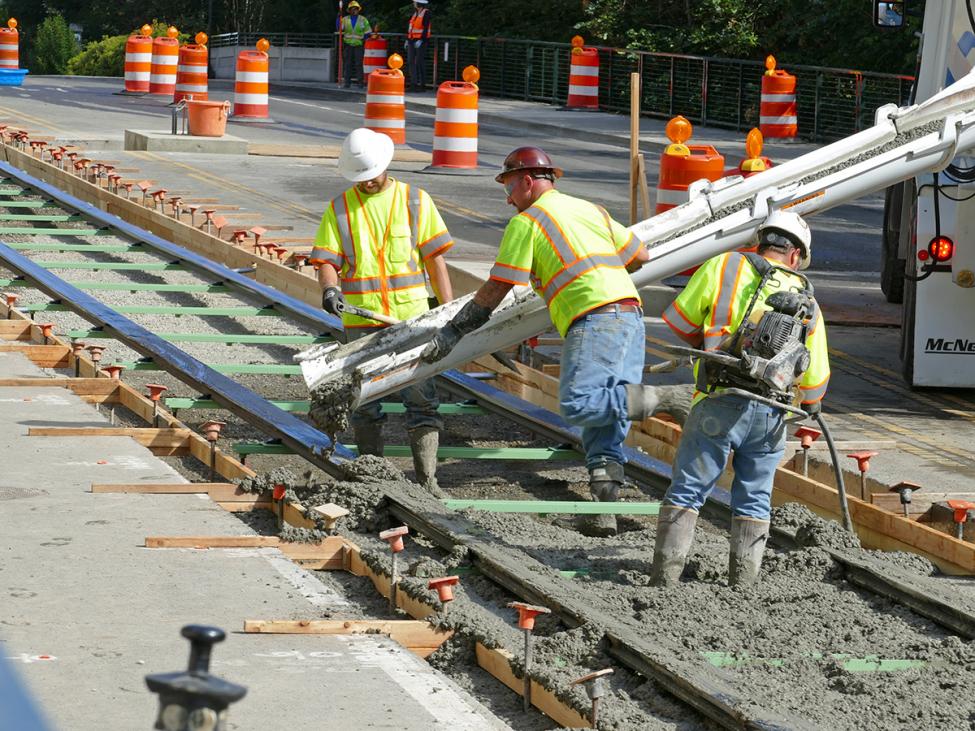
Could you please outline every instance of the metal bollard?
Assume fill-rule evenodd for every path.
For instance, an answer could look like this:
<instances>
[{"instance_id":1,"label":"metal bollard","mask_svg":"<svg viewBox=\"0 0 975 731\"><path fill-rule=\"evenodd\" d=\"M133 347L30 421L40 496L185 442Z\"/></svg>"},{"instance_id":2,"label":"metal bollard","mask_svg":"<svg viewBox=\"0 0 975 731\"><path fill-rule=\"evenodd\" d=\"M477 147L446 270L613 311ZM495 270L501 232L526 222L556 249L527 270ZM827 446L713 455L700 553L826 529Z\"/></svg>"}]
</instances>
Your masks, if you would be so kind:
<instances>
[{"instance_id":1,"label":"metal bollard","mask_svg":"<svg viewBox=\"0 0 975 731\"><path fill-rule=\"evenodd\" d=\"M247 692L247 688L210 675L209 670L212 645L225 639L225 632L218 628L199 625L187 625L182 628L181 635L191 641L188 671L148 675L144 678L150 691L159 695L159 709L154 728L164 731L226 731L229 705L243 698Z\"/></svg>"}]
</instances>

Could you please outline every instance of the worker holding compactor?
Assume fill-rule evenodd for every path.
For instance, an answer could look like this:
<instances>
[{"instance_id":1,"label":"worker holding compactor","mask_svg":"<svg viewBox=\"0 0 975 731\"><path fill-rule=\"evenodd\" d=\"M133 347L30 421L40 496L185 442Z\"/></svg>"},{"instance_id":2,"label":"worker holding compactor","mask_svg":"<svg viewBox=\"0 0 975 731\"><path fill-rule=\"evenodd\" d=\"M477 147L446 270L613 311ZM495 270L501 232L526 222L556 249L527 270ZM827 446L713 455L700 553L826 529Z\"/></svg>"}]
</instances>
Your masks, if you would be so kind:
<instances>
[{"instance_id":1,"label":"worker holding compactor","mask_svg":"<svg viewBox=\"0 0 975 731\"><path fill-rule=\"evenodd\" d=\"M683 291L664 313L663 318L677 336L699 352L695 375L697 389L673 466L672 481L660 509L650 582L669 586L679 581L692 541L699 510L724 469L731 451L734 476L731 491L732 518L729 563L729 584L746 586L757 580L769 531L770 504L773 476L785 449L785 412L774 403L797 404L809 415L818 414L830 378L825 325L808 280L798 272L810 265L811 233L803 218L789 211L775 211L760 225L757 253L730 252L707 260L694 274ZM739 363L750 363L745 373Z\"/></svg>"},{"instance_id":2,"label":"worker holding compactor","mask_svg":"<svg viewBox=\"0 0 975 731\"><path fill-rule=\"evenodd\" d=\"M386 326L363 314L363 310L387 320L406 320L429 310L427 280L441 305L454 297L444 256L454 242L430 196L425 191L389 177L387 170L395 152L392 140L386 135L362 128L351 131L343 143L338 162L339 172L354 185L329 203L316 235L310 262L318 266L318 279L323 288L323 310L340 317L349 341L367 336ZM418 484L434 486L440 433L443 426L435 386L431 379L404 388L400 394L406 407L406 422ZM378 401L357 408L350 417L359 454L383 455L382 425L385 419ZM350 306L360 314L345 310Z\"/></svg>"}]
</instances>

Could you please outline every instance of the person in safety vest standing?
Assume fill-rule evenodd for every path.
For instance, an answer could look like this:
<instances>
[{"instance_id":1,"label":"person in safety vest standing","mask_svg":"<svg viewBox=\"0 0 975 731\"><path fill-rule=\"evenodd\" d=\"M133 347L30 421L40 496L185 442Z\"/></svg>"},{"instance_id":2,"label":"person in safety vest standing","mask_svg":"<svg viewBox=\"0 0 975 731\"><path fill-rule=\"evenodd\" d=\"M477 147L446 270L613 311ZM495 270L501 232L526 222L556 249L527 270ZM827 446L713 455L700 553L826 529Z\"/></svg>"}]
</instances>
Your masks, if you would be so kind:
<instances>
[{"instance_id":1,"label":"person in safety vest standing","mask_svg":"<svg viewBox=\"0 0 975 731\"><path fill-rule=\"evenodd\" d=\"M696 390L673 466L672 481L660 509L650 582L656 585L674 585L680 578L692 541L699 510L724 469L731 451L734 476L731 491L732 518L729 563L729 584L748 585L757 581L768 536L772 479L784 452L786 436L783 410L742 395L720 394L726 387L754 393L742 375L713 366L706 359L695 368ZM684 289L662 316L674 333L693 348L734 353L741 347L743 323L757 323L761 316L775 309L773 295L788 296L794 302L799 295L810 305L804 318L805 370L788 392L810 416L819 412L830 376L825 323L806 279L797 273L810 265L811 233L803 218L789 211L775 211L760 225L757 254L727 253L708 260L695 272Z\"/></svg>"},{"instance_id":2,"label":"person in safety vest standing","mask_svg":"<svg viewBox=\"0 0 975 731\"><path fill-rule=\"evenodd\" d=\"M555 166L547 154L537 147L520 147L509 154L495 180L504 185L507 201L520 211L508 223L489 279L428 345L421 356L429 363L442 359L463 336L481 327L513 286L531 284L547 304L552 321L565 342L562 350L559 398L561 415L571 424L581 427L592 496L597 501L616 501L624 480L622 444L628 430L629 389L641 389L644 362L645 330L639 295L627 271L638 270L649 257L648 249L599 205L560 193L554 183L564 172ZM616 533L615 515L598 516L589 524L592 531L603 535Z\"/></svg>"},{"instance_id":3,"label":"person in safety vest standing","mask_svg":"<svg viewBox=\"0 0 975 731\"><path fill-rule=\"evenodd\" d=\"M377 332L384 326L369 318L341 311L347 304L404 321L428 311L427 278L439 303L451 301L452 291L444 255L454 242L430 196L425 191L390 177L386 170L394 155L393 141L386 135L362 128L351 131L343 143L337 165L342 176L356 184L330 202L316 235L310 262L321 264L318 271L323 291L323 310L341 318L349 341ZM406 421L418 484L436 487L435 478L439 433L443 426L434 381L427 380L402 389L400 395L406 407ZM383 455L382 425L385 419L378 401L361 406L349 417L360 454Z\"/></svg>"},{"instance_id":4,"label":"person in safety vest standing","mask_svg":"<svg viewBox=\"0 0 975 731\"><path fill-rule=\"evenodd\" d=\"M431 13L428 7L428 0L414 0L414 11L409 21L406 41L407 65L411 90L420 91L425 90L425 64L426 48L431 32Z\"/></svg>"},{"instance_id":5,"label":"person in safety vest standing","mask_svg":"<svg viewBox=\"0 0 975 731\"><path fill-rule=\"evenodd\" d=\"M363 75L364 43L364 38L372 32L368 19L360 14L361 6L357 0L351 0L347 6L349 13L341 18L340 32L342 43L344 88L350 88L353 76L361 87L365 85L365 79Z\"/></svg>"}]
</instances>

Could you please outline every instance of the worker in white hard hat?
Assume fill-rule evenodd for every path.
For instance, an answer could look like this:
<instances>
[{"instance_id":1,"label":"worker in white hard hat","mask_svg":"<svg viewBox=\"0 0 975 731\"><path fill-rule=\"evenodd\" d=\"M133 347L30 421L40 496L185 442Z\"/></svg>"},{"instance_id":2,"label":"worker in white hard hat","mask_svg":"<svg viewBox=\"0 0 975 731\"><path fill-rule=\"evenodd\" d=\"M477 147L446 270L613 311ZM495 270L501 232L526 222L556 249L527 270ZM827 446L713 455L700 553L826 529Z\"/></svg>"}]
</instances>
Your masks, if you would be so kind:
<instances>
[{"instance_id":1,"label":"worker in white hard hat","mask_svg":"<svg viewBox=\"0 0 975 731\"><path fill-rule=\"evenodd\" d=\"M440 305L454 298L444 256L454 242L430 196L421 189L392 178L386 171L394 155L394 145L389 136L359 127L344 139L337 166L342 176L355 184L330 202L319 227L309 261L318 267L318 279L323 288L323 310L341 318L348 340L354 340L386 327L373 319L341 310L347 305L405 321L429 310L427 283ZM406 407L406 422L418 484L435 486L437 452L442 424L435 386L431 379L409 386L399 393ZM382 426L385 419L378 401L360 407L349 417L360 454L383 455Z\"/></svg>"},{"instance_id":2,"label":"worker in white hard hat","mask_svg":"<svg viewBox=\"0 0 975 731\"><path fill-rule=\"evenodd\" d=\"M409 20L405 42L407 55L407 66L409 77L410 90L422 92L425 88L426 72L425 68L426 48L430 38L432 23L428 0L413 0L414 11Z\"/></svg>"},{"instance_id":3,"label":"worker in white hard hat","mask_svg":"<svg viewBox=\"0 0 975 731\"><path fill-rule=\"evenodd\" d=\"M727 379L720 368L708 368L699 361L695 367L696 387L693 404L686 420L672 471L672 480L660 509L650 582L659 586L678 583L691 545L699 510L724 470L731 452L734 475L731 491L732 518L729 559L729 584L746 585L757 581L769 530L770 502L773 478L786 446L784 411L743 395L720 394ZM798 292L809 297L813 305L806 321L805 346L809 353L808 366L798 380L798 405L810 415L818 413L830 378L825 323L806 280L793 272L809 267L812 239L807 223L798 215L788 211L775 211L759 226L757 253L728 252L706 261L693 275L684 289L662 316L675 335L695 349L734 351L735 336L748 313L757 316L773 308L765 301L776 292ZM653 387L643 387L645 412L656 402Z\"/></svg>"},{"instance_id":4,"label":"worker in white hard hat","mask_svg":"<svg viewBox=\"0 0 975 731\"><path fill-rule=\"evenodd\" d=\"M365 85L365 79L363 75L364 40L372 31L369 21L361 12L361 6L357 0L352 0L347 5L348 14L340 18L340 36L342 43L342 53L344 88L349 88L354 77L361 88Z\"/></svg>"}]
</instances>

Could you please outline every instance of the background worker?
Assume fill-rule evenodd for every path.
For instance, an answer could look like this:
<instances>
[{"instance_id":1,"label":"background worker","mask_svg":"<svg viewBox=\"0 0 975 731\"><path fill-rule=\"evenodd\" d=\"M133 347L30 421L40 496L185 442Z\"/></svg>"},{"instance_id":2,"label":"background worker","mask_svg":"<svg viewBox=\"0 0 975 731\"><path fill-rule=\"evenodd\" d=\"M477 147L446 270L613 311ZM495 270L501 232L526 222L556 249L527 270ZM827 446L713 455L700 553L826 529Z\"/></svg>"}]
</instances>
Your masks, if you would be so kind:
<instances>
[{"instance_id":1,"label":"background worker","mask_svg":"<svg viewBox=\"0 0 975 731\"><path fill-rule=\"evenodd\" d=\"M338 162L340 174L355 185L331 201L318 228L310 261L319 263L319 281L323 288L323 310L340 317L349 341L371 334L384 326L375 321L340 310L345 303L404 321L429 310L426 277L441 304L452 300L452 290L444 256L454 243L431 197L424 191L391 178L386 171L395 151L390 137L361 127L351 132L343 142ZM406 407L406 423L418 484L435 486L436 458L442 421L437 411L439 405L433 381L429 380L405 388L399 393ZM349 417L360 454L383 455L382 425L385 419L378 401L361 406Z\"/></svg>"},{"instance_id":2,"label":"background worker","mask_svg":"<svg viewBox=\"0 0 975 731\"><path fill-rule=\"evenodd\" d=\"M691 545L699 509L724 470L730 452L734 450L731 498L732 519L729 564L729 584L750 584L757 580L768 535L772 480L785 448L784 411L738 395L705 395L722 389L720 369L703 369L700 361L695 370L698 391L684 428L672 471L673 477L660 511L651 575L651 583L670 586L679 580ZM804 291L804 279L789 272L807 268L810 262L811 236L807 223L793 212L773 211L760 228L756 263L737 251L709 259L694 274L683 291L662 315L675 334L696 349L725 350L736 334L763 279L762 268L769 269L768 264L785 269L772 269L755 300L754 313L771 309L765 302L776 291ZM811 357L798 385L801 408L810 414L818 413L830 377L825 325L814 300L805 345Z\"/></svg>"},{"instance_id":3,"label":"background worker","mask_svg":"<svg viewBox=\"0 0 975 731\"><path fill-rule=\"evenodd\" d=\"M408 24L406 44L407 60L407 65L411 90L420 91L425 90L425 65L426 49L431 31L431 13L428 7L428 0L414 0L414 10Z\"/></svg>"},{"instance_id":4,"label":"background worker","mask_svg":"<svg viewBox=\"0 0 975 731\"><path fill-rule=\"evenodd\" d=\"M496 180L504 186L508 202L520 211L508 222L490 278L426 347L422 357L430 363L441 359L467 334L482 326L513 286L531 284L546 302L553 323L565 340L562 351L559 396L561 414L571 424L581 427L592 496L596 501L615 501L624 480L622 444L628 430L628 388L641 383L644 363L645 333L640 297L628 273L639 268L650 256L642 243L598 205L557 192L555 182L564 172L538 147L521 147L509 153ZM606 534L616 532L615 516L606 515L591 524L596 531Z\"/></svg>"},{"instance_id":5,"label":"background worker","mask_svg":"<svg viewBox=\"0 0 975 731\"><path fill-rule=\"evenodd\" d=\"M342 17L340 29L342 41L344 88L350 88L352 77L356 78L360 86L365 86L365 79L363 75L364 39L372 30L368 19L364 16L360 15L361 7L357 0L351 0L347 6L348 14Z\"/></svg>"}]
</instances>

